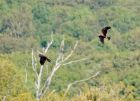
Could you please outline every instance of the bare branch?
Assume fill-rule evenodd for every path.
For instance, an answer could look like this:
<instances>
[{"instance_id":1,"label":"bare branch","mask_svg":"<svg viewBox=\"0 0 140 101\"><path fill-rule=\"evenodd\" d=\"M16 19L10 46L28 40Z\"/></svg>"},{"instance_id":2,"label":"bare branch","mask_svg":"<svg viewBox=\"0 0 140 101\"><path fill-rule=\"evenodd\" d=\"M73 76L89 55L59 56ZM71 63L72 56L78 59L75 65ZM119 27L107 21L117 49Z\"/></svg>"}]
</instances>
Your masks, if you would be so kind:
<instances>
[{"instance_id":1,"label":"bare branch","mask_svg":"<svg viewBox=\"0 0 140 101\"><path fill-rule=\"evenodd\" d=\"M63 61L64 53L64 48L65 40L64 42L64 37L63 35L63 40L61 41L60 50L59 48L58 58L56 60L56 64L55 65L59 64Z\"/></svg>"},{"instance_id":2,"label":"bare branch","mask_svg":"<svg viewBox=\"0 0 140 101\"><path fill-rule=\"evenodd\" d=\"M47 73L48 75L49 70L48 69L48 65L44 66L46 67Z\"/></svg>"},{"instance_id":3,"label":"bare branch","mask_svg":"<svg viewBox=\"0 0 140 101\"><path fill-rule=\"evenodd\" d=\"M56 92L56 90L52 90L51 92L47 93L47 97L49 100L49 98L52 94ZM42 97L44 96L46 95L42 95Z\"/></svg>"},{"instance_id":4,"label":"bare branch","mask_svg":"<svg viewBox=\"0 0 140 101\"><path fill-rule=\"evenodd\" d=\"M87 78L80 80L75 81L69 84L68 85L66 91L65 89L64 97L65 97L71 86L76 84L79 83L87 81L93 78L94 78L100 74L99 70L97 73Z\"/></svg>"},{"instance_id":5,"label":"bare branch","mask_svg":"<svg viewBox=\"0 0 140 101\"><path fill-rule=\"evenodd\" d=\"M27 61L25 68L25 83L27 83L28 75L27 71L28 63Z\"/></svg>"},{"instance_id":6,"label":"bare branch","mask_svg":"<svg viewBox=\"0 0 140 101\"><path fill-rule=\"evenodd\" d=\"M73 53L76 48L78 44L78 41L76 41L76 42L73 49L70 53L64 60L65 61L69 59Z\"/></svg>"},{"instance_id":7,"label":"bare branch","mask_svg":"<svg viewBox=\"0 0 140 101\"><path fill-rule=\"evenodd\" d=\"M56 90L52 90L48 95L48 97L51 96L55 91L56 93Z\"/></svg>"},{"instance_id":8,"label":"bare branch","mask_svg":"<svg viewBox=\"0 0 140 101\"><path fill-rule=\"evenodd\" d=\"M66 65L77 62L88 60L90 58L84 58L80 59L71 61L68 62L63 64L64 65Z\"/></svg>"},{"instance_id":9,"label":"bare branch","mask_svg":"<svg viewBox=\"0 0 140 101\"><path fill-rule=\"evenodd\" d=\"M35 66L34 57L33 48L32 51L32 67L35 72Z\"/></svg>"},{"instance_id":10,"label":"bare branch","mask_svg":"<svg viewBox=\"0 0 140 101\"><path fill-rule=\"evenodd\" d=\"M48 90L52 80L52 76L53 77L55 73L58 69L60 66L61 65L56 65L53 69L49 76L48 76L46 81L45 82L44 86L43 86L41 91L42 95L43 96L47 91Z\"/></svg>"},{"instance_id":11,"label":"bare branch","mask_svg":"<svg viewBox=\"0 0 140 101\"><path fill-rule=\"evenodd\" d=\"M53 34L51 34L51 41L48 43L46 48L45 49L44 53L47 53L48 50L52 44L54 40L53 39Z\"/></svg>"},{"instance_id":12,"label":"bare branch","mask_svg":"<svg viewBox=\"0 0 140 101\"><path fill-rule=\"evenodd\" d=\"M2 101L6 101L6 96L3 96Z\"/></svg>"},{"instance_id":13,"label":"bare branch","mask_svg":"<svg viewBox=\"0 0 140 101\"><path fill-rule=\"evenodd\" d=\"M36 64L34 58L34 53L32 48L32 67L34 72L37 77L38 75L36 67Z\"/></svg>"},{"instance_id":14,"label":"bare branch","mask_svg":"<svg viewBox=\"0 0 140 101\"><path fill-rule=\"evenodd\" d=\"M37 80L37 87L36 85L37 90L36 93L38 98L40 98L41 95L40 94L41 81L41 79L43 71L44 66L42 65L40 69L40 70Z\"/></svg>"}]
</instances>

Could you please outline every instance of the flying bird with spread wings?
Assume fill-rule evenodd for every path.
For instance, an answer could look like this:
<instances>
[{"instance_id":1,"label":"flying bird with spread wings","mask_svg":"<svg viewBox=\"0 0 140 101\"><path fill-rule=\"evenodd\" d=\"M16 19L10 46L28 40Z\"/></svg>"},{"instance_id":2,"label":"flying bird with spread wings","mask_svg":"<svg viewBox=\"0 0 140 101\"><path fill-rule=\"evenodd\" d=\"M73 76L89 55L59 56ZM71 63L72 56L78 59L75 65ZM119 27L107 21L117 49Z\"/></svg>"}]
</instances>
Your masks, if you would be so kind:
<instances>
[{"instance_id":1,"label":"flying bird with spread wings","mask_svg":"<svg viewBox=\"0 0 140 101\"><path fill-rule=\"evenodd\" d=\"M39 54L40 60L40 64L43 65L45 65L43 64L47 61L46 60L49 62L51 62L51 60L44 55L43 54Z\"/></svg>"},{"instance_id":2,"label":"flying bird with spread wings","mask_svg":"<svg viewBox=\"0 0 140 101\"><path fill-rule=\"evenodd\" d=\"M107 37L107 33L110 28L111 30L111 27L109 26L104 27L101 31L103 31L101 32L103 33L98 36L100 40L101 43L104 43L104 39L107 38L109 41L110 39L110 37Z\"/></svg>"}]
</instances>

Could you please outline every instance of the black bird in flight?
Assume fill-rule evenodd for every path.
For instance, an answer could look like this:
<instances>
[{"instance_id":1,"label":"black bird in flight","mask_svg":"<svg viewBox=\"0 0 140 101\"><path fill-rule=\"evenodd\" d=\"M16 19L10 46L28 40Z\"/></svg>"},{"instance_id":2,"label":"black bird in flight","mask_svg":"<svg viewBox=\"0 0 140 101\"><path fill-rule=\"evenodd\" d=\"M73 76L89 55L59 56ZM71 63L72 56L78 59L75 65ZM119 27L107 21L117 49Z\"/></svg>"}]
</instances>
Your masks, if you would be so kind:
<instances>
[{"instance_id":1,"label":"black bird in flight","mask_svg":"<svg viewBox=\"0 0 140 101\"><path fill-rule=\"evenodd\" d=\"M101 30L102 32L102 34L98 36L102 44L103 42L104 44L104 40L106 37L109 41L110 39L110 37L105 36L107 35L107 31L112 28L109 26L107 26L105 27Z\"/></svg>"},{"instance_id":2,"label":"black bird in flight","mask_svg":"<svg viewBox=\"0 0 140 101\"><path fill-rule=\"evenodd\" d=\"M43 65L44 65L45 61L48 60L46 61L51 62L51 60L45 56L41 54L39 54L40 60L40 64Z\"/></svg>"}]
</instances>

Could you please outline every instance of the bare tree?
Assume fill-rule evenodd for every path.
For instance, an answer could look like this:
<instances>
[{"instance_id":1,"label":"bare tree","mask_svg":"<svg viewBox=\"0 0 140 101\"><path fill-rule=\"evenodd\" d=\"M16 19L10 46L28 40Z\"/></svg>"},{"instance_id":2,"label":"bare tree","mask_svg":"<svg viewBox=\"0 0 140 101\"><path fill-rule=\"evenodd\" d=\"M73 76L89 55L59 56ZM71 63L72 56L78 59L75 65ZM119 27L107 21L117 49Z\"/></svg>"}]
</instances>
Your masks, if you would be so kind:
<instances>
[{"instance_id":1,"label":"bare tree","mask_svg":"<svg viewBox=\"0 0 140 101\"><path fill-rule=\"evenodd\" d=\"M71 57L75 50L78 45L78 41L77 40L73 48L68 55L65 55L64 53L64 49L65 41L63 36L63 40L61 42L60 48L58 53L58 57L57 57L54 65L51 72L47 75L46 74L46 78L44 84L40 84L42 83L42 78L43 70L45 66L41 65L40 69L39 70L39 74L37 71L37 60L34 53L33 48L32 51L32 68L34 72L35 78L35 83L36 97L37 101L40 101L40 99L48 90L51 84L52 80L53 77L56 72L62 65L64 66L72 63L81 61L86 60L89 58L84 58L76 60L70 61L68 61L70 57ZM53 34L51 34L51 40L48 44L46 48L43 49L44 54L45 54L49 51L48 50L52 44L54 40L53 39ZM46 70L48 67L47 65ZM44 86L41 86L42 85Z\"/></svg>"}]
</instances>

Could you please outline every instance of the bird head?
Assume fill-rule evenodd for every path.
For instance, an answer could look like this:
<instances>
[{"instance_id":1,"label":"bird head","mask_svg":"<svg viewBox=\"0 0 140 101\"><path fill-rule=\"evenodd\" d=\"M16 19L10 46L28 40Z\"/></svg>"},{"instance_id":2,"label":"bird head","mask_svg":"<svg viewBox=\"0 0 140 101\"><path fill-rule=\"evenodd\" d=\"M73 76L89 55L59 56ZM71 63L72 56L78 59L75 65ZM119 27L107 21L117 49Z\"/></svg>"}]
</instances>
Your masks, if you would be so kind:
<instances>
[{"instance_id":1,"label":"bird head","mask_svg":"<svg viewBox=\"0 0 140 101\"><path fill-rule=\"evenodd\" d=\"M108 26L104 28L108 29L112 29L111 28L110 26Z\"/></svg>"}]
</instances>

